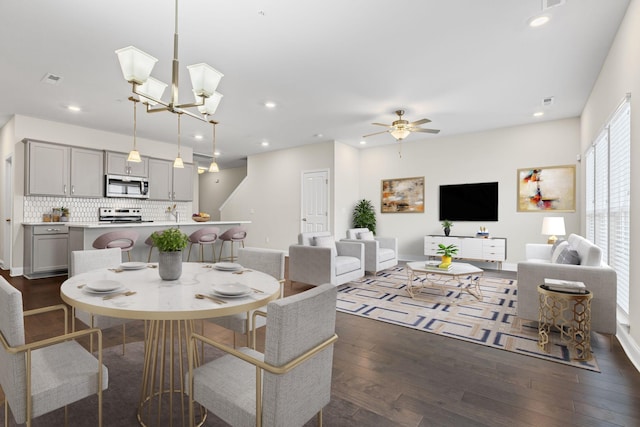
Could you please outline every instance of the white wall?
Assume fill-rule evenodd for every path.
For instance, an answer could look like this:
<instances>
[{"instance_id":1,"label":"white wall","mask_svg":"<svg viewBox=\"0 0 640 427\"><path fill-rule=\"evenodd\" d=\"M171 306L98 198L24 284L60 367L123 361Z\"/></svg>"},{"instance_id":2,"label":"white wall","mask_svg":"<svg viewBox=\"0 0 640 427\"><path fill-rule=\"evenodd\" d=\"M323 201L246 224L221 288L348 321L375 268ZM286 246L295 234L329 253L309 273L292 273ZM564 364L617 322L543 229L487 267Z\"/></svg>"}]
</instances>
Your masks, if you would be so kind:
<instances>
[{"instance_id":1,"label":"white wall","mask_svg":"<svg viewBox=\"0 0 640 427\"><path fill-rule=\"evenodd\" d=\"M457 136L444 136L402 143L400 158L398 144L361 150L360 197L371 200L380 213L381 179L425 176L425 213L389 213L377 215L378 231L379 236L397 236L399 240L399 254L402 259L423 259L423 235L428 234L442 234L438 212L439 185L466 183L499 181L499 221L486 223L472 222L453 222L452 235L474 235L480 226L486 226L493 237L507 237L507 263L514 264L524 259L524 247L527 242L546 242L546 237L540 234L543 217L547 215L561 215L565 217L567 233L580 232L579 214L573 213L556 214L539 212L525 213L516 211L517 189L517 169L543 166L574 165L579 169L576 159L579 149L579 119L573 118Z\"/></svg>"},{"instance_id":2,"label":"white wall","mask_svg":"<svg viewBox=\"0 0 640 427\"><path fill-rule=\"evenodd\" d=\"M327 142L260 154L248 157L247 177L227 203L221 214L221 220L251 220L245 245L287 250L292 243L297 242L297 236L300 231L301 215L301 173L306 170L328 169L332 171L330 179L333 183L334 157L334 142ZM333 230L334 224L331 216L329 227ZM332 194L330 200L330 213L333 209Z\"/></svg>"},{"instance_id":3,"label":"white wall","mask_svg":"<svg viewBox=\"0 0 640 427\"><path fill-rule=\"evenodd\" d=\"M640 180L640 168L635 167L640 161L640 105L637 98L640 94L640 50L637 45L640 38L640 0L632 0L597 81L588 100L582 115L581 150L585 151L593 141L604 124L627 93L631 93L631 209L630 254L630 314L628 331L632 338L631 346L635 347L636 351L640 350L640 286L640 222L640 186L636 185ZM636 361L636 366L640 366Z\"/></svg>"},{"instance_id":4,"label":"white wall","mask_svg":"<svg viewBox=\"0 0 640 427\"><path fill-rule=\"evenodd\" d=\"M199 175L199 212L205 212L210 214L212 222L220 220L220 208L240 183L246 177L247 171L247 167L237 167L239 168L224 169L217 173L210 173L206 172Z\"/></svg>"},{"instance_id":5,"label":"white wall","mask_svg":"<svg viewBox=\"0 0 640 427\"><path fill-rule=\"evenodd\" d=\"M335 172L334 174L335 184L331 190L334 194L335 206L333 211L334 223L334 235L337 239L346 238L346 230L352 227L352 215L354 207L359 200L359 178L360 170L359 149L340 143L335 143Z\"/></svg>"}]
</instances>

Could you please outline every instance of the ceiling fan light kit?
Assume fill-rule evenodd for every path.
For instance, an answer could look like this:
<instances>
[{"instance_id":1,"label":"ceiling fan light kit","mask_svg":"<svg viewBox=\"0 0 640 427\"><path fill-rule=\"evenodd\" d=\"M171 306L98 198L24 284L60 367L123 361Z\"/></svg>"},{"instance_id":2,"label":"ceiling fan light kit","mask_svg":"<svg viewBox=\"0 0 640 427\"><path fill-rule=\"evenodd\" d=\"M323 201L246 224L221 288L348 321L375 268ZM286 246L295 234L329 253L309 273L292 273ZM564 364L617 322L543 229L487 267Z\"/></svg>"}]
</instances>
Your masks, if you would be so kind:
<instances>
[{"instance_id":1,"label":"ceiling fan light kit","mask_svg":"<svg viewBox=\"0 0 640 427\"><path fill-rule=\"evenodd\" d=\"M412 122L410 122L402 118L405 112L404 110L398 110L394 112L399 116L397 120L393 121L391 125L380 123L371 123L374 125L388 127L389 129L385 131L377 132L363 136L363 138L384 133L390 133L398 142L408 137L411 133L416 132L437 134L441 130L433 129L427 129L418 127L419 125L431 122L430 119L425 118Z\"/></svg>"}]
</instances>

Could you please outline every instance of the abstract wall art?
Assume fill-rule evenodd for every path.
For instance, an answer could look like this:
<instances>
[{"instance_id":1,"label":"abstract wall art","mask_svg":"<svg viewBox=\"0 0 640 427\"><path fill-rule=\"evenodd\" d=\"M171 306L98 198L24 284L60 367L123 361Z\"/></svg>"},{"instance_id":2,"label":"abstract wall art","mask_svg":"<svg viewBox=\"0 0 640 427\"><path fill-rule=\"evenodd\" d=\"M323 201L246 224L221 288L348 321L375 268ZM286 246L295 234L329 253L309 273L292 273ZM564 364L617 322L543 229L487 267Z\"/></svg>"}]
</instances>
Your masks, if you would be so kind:
<instances>
[{"instance_id":1,"label":"abstract wall art","mask_svg":"<svg viewBox=\"0 0 640 427\"><path fill-rule=\"evenodd\" d=\"M381 199L381 213L424 213L424 177L413 177L411 178L404 178L388 179L382 180Z\"/></svg>"},{"instance_id":2,"label":"abstract wall art","mask_svg":"<svg viewBox=\"0 0 640 427\"><path fill-rule=\"evenodd\" d=\"M570 212L574 212L576 208L575 191L575 166L571 165L566 165L562 166L552 166L518 169L517 173L518 185L517 212L543 212L547 211Z\"/></svg>"}]
</instances>

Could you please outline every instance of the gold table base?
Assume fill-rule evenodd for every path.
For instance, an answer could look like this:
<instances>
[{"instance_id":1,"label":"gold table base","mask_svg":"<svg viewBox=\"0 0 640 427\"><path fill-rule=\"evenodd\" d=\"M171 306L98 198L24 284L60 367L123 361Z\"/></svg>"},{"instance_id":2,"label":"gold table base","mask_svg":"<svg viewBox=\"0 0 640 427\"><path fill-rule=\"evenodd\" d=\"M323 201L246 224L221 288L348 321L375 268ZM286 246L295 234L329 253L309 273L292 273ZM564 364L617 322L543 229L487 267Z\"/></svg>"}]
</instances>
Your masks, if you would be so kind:
<instances>
[{"instance_id":1,"label":"gold table base","mask_svg":"<svg viewBox=\"0 0 640 427\"><path fill-rule=\"evenodd\" d=\"M415 271L409 267L408 278L408 283L406 289L411 298L416 299L423 299L418 296L424 288L439 288L444 297L446 287L452 290L465 291L477 300L482 301L483 297L480 285L480 281L482 277L482 272L478 273L473 273L447 274L443 272L435 271L434 272L421 270ZM425 280L416 286L413 280L421 274L425 274ZM466 280L462 279L463 276L472 276ZM461 284L464 286L459 286Z\"/></svg>"},{"instance_id":2,"label":"gold table base","mask_svg":"<svg viewBox=\"0 0 640 427\"><path fill-rule=\"evenodd\" d=\"M147 322L145 329L145 344L143 373L140 398L137 415L138 421L142 426L191 426L188 418L189 406L188 385L183 381L188 371L188 343L189 337L194 328L194 320L152 320ZM195 426L201 426L205 422L207 413L203 407L199 406L195 416ZM200 359L196 353L195 358L198 367Z\"/></svg>"},{"instance_id":3,"label":"gold table base","mask_svg":"<svg viewBox=\"0 0 640 427\"><path fill-rule=\"evenodd\" d=\"M551 330L555 327L559 332L561 342L568 344L573 347L576 355L574 359L586 361L592 359L590 340L591 324L591 304L592 294L587 290L585 294L556 291L547 289L539 284L538 289L539 302L538 345L541 350L548 352Z\"/></svg>"}]
</instances>

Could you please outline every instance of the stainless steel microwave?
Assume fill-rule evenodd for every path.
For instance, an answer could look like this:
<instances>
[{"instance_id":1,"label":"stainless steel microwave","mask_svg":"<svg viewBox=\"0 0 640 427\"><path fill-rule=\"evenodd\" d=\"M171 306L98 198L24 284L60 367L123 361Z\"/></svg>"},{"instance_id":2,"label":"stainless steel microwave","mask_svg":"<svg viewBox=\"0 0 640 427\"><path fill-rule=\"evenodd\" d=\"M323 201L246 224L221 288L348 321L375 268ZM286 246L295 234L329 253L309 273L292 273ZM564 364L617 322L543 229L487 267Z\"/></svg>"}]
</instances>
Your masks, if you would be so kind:
<instances>
[{"instance_id":1,"label":"stainless steel microwave","mask_svg":"<svg viewBox=\"0 0 640 427\"><path fill-rule=\"evenodd\" d=\"M142 177L138 177L115 175L106 175L105 180L105 197L124 198L139 198L143 199L149 197L149 184L147 179Z\"/></svg>"}]
</instances>

